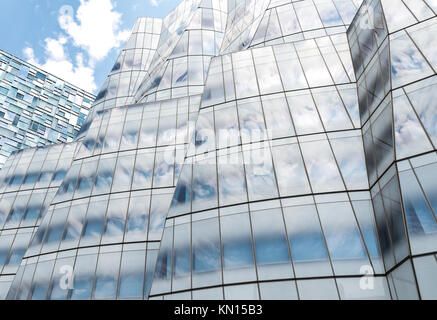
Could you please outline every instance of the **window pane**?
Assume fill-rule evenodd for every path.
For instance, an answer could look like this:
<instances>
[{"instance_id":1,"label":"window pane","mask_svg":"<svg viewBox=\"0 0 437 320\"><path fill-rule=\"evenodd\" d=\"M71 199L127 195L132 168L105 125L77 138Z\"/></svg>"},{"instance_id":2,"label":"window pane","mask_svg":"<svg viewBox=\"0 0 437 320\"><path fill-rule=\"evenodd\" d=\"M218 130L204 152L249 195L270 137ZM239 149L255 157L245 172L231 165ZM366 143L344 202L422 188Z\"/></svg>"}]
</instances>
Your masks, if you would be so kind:
<instances>
[{"instance_id":1,"label":"window pane","mask_svg":"<svg viewBox=\"0 0 437 320\"><path fill-rule=\"evenodd\" d=\"M193 196L192 211L199 211L204 209L213 208L218 206L217 193L217 175L216 170L215 159L211 159L204 161L194 164L193 169Z\"/></svg>"},{"instance_id":2,"label":"window pane","mask_svg":"<svg viewBox=\"0 0 437 320\"><path fill-rule=\"evenodd\" d=\"M320 224L314 204L307 206L301 206L284 208L284 213L295 271L297 277L327 276L331 276L332 272L325 244L324 238L321 231Z\"/></svg>"},{"instance_id":3,"label":"window pane","mask_svg":"<svg viewBox=\"0 0 437 320\"><path fill-rule=\"evenodd\" d=\"M282 138L291 136L295 135L294 127L292 123L290 113L284 94L277 95L267 96L262 97L262 102L269 136L271 139Z\"/></svg>"},{"instance_id":4,"label":"window pane","mask_svg":"<svg viewBox=\"0 0 437 320\"><path fill-rule=\"evenodd\" d=\"M172 290L177 291L191 288L191 246L190 248L191 240L191 224L184 224L175 226L174 235L174 256L173 277L173 281Z\"/></svg>"},{"instance_id":5,"label":"window pane","mask_svg":"<svg viewBox=\"0 0 437 320\"><path fill-rule=\"evenodd\" d=\"M123 252L122 257L118 298L125 299L141 299L143 295L143 285L145 269L145 250L141 251L127 251Z\"/></svg>"},{"instance_id":6,"label":"window pane","mask_svg":"<svg viewBox=\"0 0 437 320\"><path fill-rule=\"evenodd\" d=\"M221 267L219 235L219 227L217 219L210 219L196 222L193 222L192 227L192 240L193 286L195 288L206 286L211 286L220 284L222 282L221 275Z\"/></svg>"},{"instance_id":7,"label":"window pane","mask_svg":"<svg viewBox=\"0 0 437 320\"><path fill-rule=\"evenodd\" d=\"M307 176L298 144L287 145L274 147L272 149L280 194L282 196L289 196L301 194L307 194L311 192Z\"/></svg>"},{"instance_id":8,"label":"window pane","mask_svg":"<svg viewBox=\"0 0 437 320\"><path fill-rule=\"evenodd\" d=\"M115 299L119 272L119 267L120 263L121 253L107 253L105 254L100 254L99 257L98 264L96 272L96 278L94 292L94 299Z\"/></svg>"},{"instance_id":9,"label":"window pane","mask_svg":"<svg viewBox=\"0 0 437 320\"><path fill-rule=\"evenodd\" d=\"M335 160L330 147L326 140L322 140L320 141L307 142L301 144L302 151L310 179L313 192L317 193L337 191L341 191L345 189L344 185L342 180Z\"/></svg>"},{"instance_id":10,"label":"window pane","mask_svg":"<svg viewBox=\"0 0 437 320\"><path fill-rule=\"evenodd\" d=\"M259 280L268 280L275 279L292 278L293 274L290 257L288 245L282 213L281 209L273 209L264 211L252 212L252 225L254 236L256 256L258 271L258 276Z\"/></svg>"},{"instance_id":11,"label":"window pane","mask_svg":"<svg viewBox=\"0 0 437 320\"><path fill-rule=\"evenodd\" d=\"M268 147L244 152L244 158L246 165L246 175L248 187L249 201L263 200L265 199L274 198L278 196L276 181L273 168L270 150Z\"/></svg>"},{"instance_id":12,"label":"window pane","mask_svg":"<svg viewBox=\"0 0 437 320\"><path fill-rule=\"evenodd\" d=\"M250 223L249 218L247 213L230 216L225 216L220 219L221 223L221 231L223 251L223 264L224 282L226 283L252 281L256 279L256 274L254 266L254 261L251 236Z\"/></svg>"},{"instance_id":13,"label":"window pane","mask_svg":"<svg viewBox=\"0 0 437 320\"><path fill-rule=\"evenodd\" d=\"M230 155L218 158L219 163L218 166L219 190L219 197L221 206L234 204L243 202L247 202L247 194L244 167L242 161L242 156L241 152L236 154Z\"/></svg>"},{"instance_id":14,"label":"window pane","mask_svg":"<svg viewBox=\"0 0 437 320\"><path fill-rule=\"evenodd\" d=\"M113 184L112 189L112 193L117 192L126 191L130 190L131 186L135 156L133 155L131 156L122 156L118 158L117 167L115 172Z\"/></svg>"},{"instance_id":15,"label":"window pane","mask_svg":"<svg viewBox=\"0 0 437 320\"><path fill-rule=\"evenodd\" d=\"M138 189L144 189L151 188L152 184L153 171L154 161L155 156L154 152L145 151L139 151L136 158L135 168L133 181L132 188L133 190Z\"/></svg>"},{"instance_id":16,"label":"window pane","mask_svg":"<svg viewBox=\"0 0 437 320\"><path fill-rule=\"evenodd\" d=\"M350 204L345 202L341 203L335 203L317 204L319 214L334 270L336 275L357 275L361 274L360 268L363 266L369 266L371 265L364 247L360 233L357 227L356 221Z\"/></svg>"},{"instance_id":17,"label":"window pane","mask_svg":"<svg viewBox=\"0 0 437 320\"><path fill-rule=\"evenodd\" d=\"M296 94L287 94L287 97L291 112L292 116L296 129L298 135L308 134L312 133L323 132L324 130L318 114L311 96L308 91L304 91L304 94L300 93Z\"/></svg>"},{"instance_id":18,"label":"window pane","mask_svg":"<svg viewBox=\"0 0 437 320\"><path fill-rule=\"evenodd\" d=\"M111 199L108 206L107 215L102 237L101 244L118 243L122 242L125 230L125 226L126 216L129 200L129 198L123 198L121 199Z\"/></svg>"},{"instance_id":19,"label":"window pane","mask_svg":"<svg viewBox=\"0 0 437 320\"><path fill-rule=\"evenodd\" d=\"M132 197L130 201L127 222L124 242L134 241L143 241L147 240L149 213L150 197L144 196L139 197Z\"/></svg>"}]
</instances>

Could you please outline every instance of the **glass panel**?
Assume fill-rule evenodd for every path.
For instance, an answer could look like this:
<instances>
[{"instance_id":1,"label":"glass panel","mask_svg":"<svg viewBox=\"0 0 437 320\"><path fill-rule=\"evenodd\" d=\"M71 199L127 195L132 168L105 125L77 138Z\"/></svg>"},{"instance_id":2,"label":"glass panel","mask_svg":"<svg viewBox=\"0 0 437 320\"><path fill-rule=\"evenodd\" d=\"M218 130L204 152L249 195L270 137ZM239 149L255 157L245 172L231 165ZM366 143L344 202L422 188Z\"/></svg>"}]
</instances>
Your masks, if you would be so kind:
<instances>
[{"instance_id":1,"label":"glass panel","mask_svg":"<svg viewBox=\"0 0 437 320\"><path fill-rule=\"evenodd\" d=\"M129 198L124 198L122 199L111 199L107 211L107 215L102 237L101 244L118 243L122 242L125 230L125 226L126 216L129 200Z\"/></svg>"},{"instance_id":2,"label":"glass panel","mask_svg":"<svg viewBox=\"0 0 437 320\"><path fill-rule=\"evenodd\" d=\"M414 266L421 295L421 298L425 300L437 300L437 291L434 289L437 288L437 277L434 276L437 272L437 258L433 255L427 256L414 259Z\"/></svg>"},{"instance_id":3,"label":"glass panel","mask_svg":"<svg viewBox=\"0 0 437 320\"><path fill-rule=\"evenodd\" d=\"M404 31L395 34L390 36L390 48L392 69L391 67L392 75L392 82L393 88L396 88L423 78L433 74L432 70L422 55Z\"/></svg>"},{"instance_id":4,"label":"glass panel","mask_svg":"<svg viewBox=\"0 0 437 320\"><path fill-rule=\"evenodd\" d=\"M68 289L71 285L71 281L74 281L74 277L73 277L68 273L73 269L74 263L74 257L70 258L62 259L57 259L51 280L49 291L47 295L49 300L66 300L69 292Z\"/></svg>"},{"instance_id":5,"label":"glass panel","mask_svg":"<svg viewBox=\"0 0 437 320\"><path fill-rule=\"evenodd\" d=\"M156 264L156 268L152 284L151 295L164 293L171 291L172 263L173 265L172 257L173 257L172 253L174 240L173 239L173 227L168 227L164 229L164 230L160 248L158 258Z\"/></svg>"},{"instance_id":6,"label":"glass panel","mask_svg":"<svg viewBox=\"0 0 437 320\"><path fill-rule=\"evenodd\" d=\"M158 139L158 143L157 143L159 146L172 145L175 143L176 133L176 115L172 115L170 116L161 116L159 124Z\"/></svg>"},{"instance_id":7,"label":"glass panel","mask_svg":"<svg viewBox=\"0 0 437 320\"><path fill-rule=\"evenodd\" d=\"M46 261L48 262L39 263L36 269L31 288L30 299L35 300L46 300L47 292L51 277L54 265L54 261Z\"/></svg>"},{"instance_id":8,"label":"glass panel","mask_svg":"<svg viewBox=\"0 0 437 320\"><path fill-rule=\"evenodd\" d=\"M221 231L223 251L223 274L225 283L243 282L256 280L256 273L254 265L254 261L249 217L247 213L230 216L221 217Z\"/></svg>"},{"instance_id":9,"label":"glass panel","mask_svg":"<svg viewBox=\"0 0 437 320\"><path fill-rule=\"evenodd\" d=\"M151 188L152 184L153 171L154 161L155 156L154 152L142 152L140 151L137 155L136 159L134 175L132 187L133 190L138 189L144 189Z\"/></svg>"},{"instance_id":10,"label":"glass panel","mask_svg":"<svg viewBox=\"0 0 437 320\"><path fill-rule=\"evenodd\" d=\"M216 140L216 144L219 149L237 145L240 144L239 131L239 127L237 110L235 104L232 104L231 107L221 108L219 110L215 110L215 120Z\"/></svg>"},{"instance_id":11,"label":"glass panel","mask_svg":"<svg viewBox=\"0 0 437 320\"><path fill-rule=\"evenodd\" d=\"M146 299L149 295L153 277L154 275L156 262L157 260L158 250L148 250L147 253L146 268L144 292L144 296Z\"/></svg>"},{"instance_id":12,"label":"glass panel","mask_svg":"<svg viewBox=\"0 0 437 320\"><path fill-rule=\"evenodd\" d=\"M219 188L219 198L221 206L247 202L247 194L244 167L242 163L242 154L240 153L235 154L219 158L218 170Z\"/></svg>"},{"instance_id":13,"label":"glass panel","mask_svg":"<svg viewBox=\"0 0 437 320\"><path fill-rule=\"evenodd\" d=\"M215 288L200 290L196 290L192 291L192 294L193 300L223 300L223 290L220 286L220 288Z\"/></svg>"},{"instance_id":14,"label":"glass panel","mask_svg":"<svg viewBox=\"0 0 437 320\"><path fill-rule=\"evenodd\" d=\"M73 164L71 168L68 171L68 172L59 189L55 200L58 202L66 201L73 198L72 197L73 193L75 189L76 185L77 175L78 177L81 165L81 161Z\"/></svg>"},{"instance_id":15,"label":"glass panel","mask_svg":"<svg viewBox=\"0 0 437 320\"><path fill-rule=\"evenodd\" d=\"M148 241L160 241L161 239L162 233L169 208L173 194L169 193L170 194L153 194L152 199L150 213L149 231L148 236Z\"/></svg>"},{"instance_id":16,"label":"glass panel","mask_svg":"<svg viewBox=\"0 0 437 320\"><path fill-rule=\"evenodd\" d=\"M0 270L2 269L3 265L7 258L9 253L9 251L13 242L15 235L2 235L0 238Z\"/></svg>"},{"instance_id":17,"label":"glass panel","mask_svg":"<svg viewBox=\"0 0 437 320\"><path fill-rule=\"evenodd\" d=\"M294 127L292 123L290 113L287 102L283 94L278 94L280 95L264 96L262 98L262 102L266 121L268 134L271 139L282 138L291 136L295 135Z\"/></svg>"},{"instance_id":18,"label":"glass panel","mask_svg":"<svg viewBox=\"0 0 437 320\"><path fill-rule=\"evenodd\" d=\"M437 172L437 163L429 165L414 169L420 182L429 201L435 213L437 213L437 182L434 178L434 173Z\"/></svg>"},{"instance_id":19,"label":"glass panel","mask_svg":"<svg viewBox=\"0 0 437 320\"><path fill-rule=\"evenodd\" d=\"M45 236L44 243L42 251L47 252L55 251L58 249L59 243L63 234L66 220L70 209L70 206L65 208L57 209L56 208L54 212Z\"/></svg>"},{"instance_id":20,"label":"glass panel","mask_svg":"<svg viewBox=\"0 0 437 320\"><path fill-rule=\"evenodd\" d=\"M158 118L156 117L158 112L156 111L152 111L149 113L146 111L144 111L144 117L142 123L141 131L140 136L138 147L141 148L154 147L156 144L158 124L159 122Z\"/></svg>"},{"instance_id":21,"label":"glass panel","mask_svg":"<svg viewBox=\"0 0 437 320\"><path fill-rule=\"evenodd\" d=\"M192 282L193 288L216 285L221 284L222 280L221 274L220 244L218 219L210 219L196 222L193 222L192 227L192 261L193 277Z\"/></svg>"},{"instance_id":22,"label":"glass panel","mask_svg":"<svg viewBox=\"0 0 437 320\"><path fill-rule=\"evenodd\" d=\"M60 250L77 247L82 231L84 225L84 221L87 210L88 204L75 204L73 203L67 220L65 229L60 246Z\"/></svg>"},{"instance_id":23,"label":"glass panel","mask_svg":"<svg viewBox=\"0 0 437 320\"><path fill-rule=\"evenodd\" d=\"M94 292L94 299L114 299L116 295L117 283L118 281L121 253L108 253L99 255L98 263L96 272L96 276Z\"/></svg>"},{"instance_id":24,"label":"glass panel","mask_svg":"<svg viewBox=\"0 0 437 320\"><path fill-rule=\"evenodd\" d=\"M133 121L126 121L121 141L121 145L120 150L126 150L135 149L137 146L139 136L140 132L141 120L137 120ZM141 117L141 113L137 116Z\"/></svg>"},{"instance_id":25,"label":"glass panel","mask_svg":"<svg viewBox=\"0 0 437 320\"><path fill-rule=\"evenodd\" d=\"M336 139L331 139L330 142L340 169L348 190L359 190L368 189L368 181L363 144L361 136L357 136L355 137Z\"/></svg>"},{"instance_id":26,"label":"glass panel","mask_svg":"<svg viewBox=\"0 0 437 320\"><path fill-rule=\"evenodd\" d=\"M329 85L333 85L333 81L329 72L320 53L315 45L308 41L304 42L301 42L301 44L297 49L298 55L300 56L300 60L305 73L306 78L311 88L312 87L325 86ZM307 19L307 17L304 18Z\"/></svg>"},{"instance_id":27,"label":"glass panel","mask_svg":"<svg viewBox=\"0 0 437 320\"><path fill-rule=\"evenodd\" d=\"M100 159L99 167L97 171L96 178L92 194L94 195L103 194L109 193L112 185L112 181L116 162L116 158L112 158L108 159Z\"/></svg>"},{"instance_id":28,"label":"glass panel","mask_svg":"<svg viewBox=\"0 0 437 320\"><path fill-rule=\"evenodd\" d=\"M191 224L184 224L175 226L174 235L174 257L173 276L173 280L172 291L177 291L191 288Z\"/></svg>"},{"instance_id":29,"label":"glass panel","mask_svg":"<svg viewBox=\"0 0 437 320\"><path fill-rule=\"evenodd\" d=\"M143 241L147 240L149 213L150 197L132 197L130 201L124 242L136 241Z\"/></svg>"},{"instance_id":30,"label":"glass panel","mask_svg":"<svg viewBox=\"0 0 437 320\"><path fill-rule=\"evenodd\" d=\"M280 209L273 209L269 210L252 212L252 225L254 237L256 255L256 259L258 271L258 280L264 280L293 278L294 276L291 264L288 242L285 230L284 220Z\"/></svg>"},{"instance_id":31,"label":"glass panel","mask_svg":"<svg viewBox=\"0 0 437 320\"><path fill-rule=\"evenodd\" d=\"M156 153L154 173L153 188L163 187L170 187L174 185L174 170L175 152L174 148L169 148L162 151L157 151Z\"/></svg>"},{"instance_id":32,"label":"glass panel","mask_svg":"<svg viewBox=\"0 0 437 320\"><path fill-rule=\"evenodd\" d=\"M217 175L216 170L215 159L207 159L209 160L194 164L193 169L193 190L192 194L193 199L192 206L192 211L199 211L204 209L213 208L218 206L217 193Z\"/></svg>"},{"instance_id":33,"label":"glass panel","mask_svg":"<svg viewBox=\"0 0 437 320\"><path fill-rule=\"evenodd\" d=\"M113 184L112 189L112 193L117 192L126 191L130 190L131 186L133 171L134 164L135 160L135 156L124 156L118 158L117 167L115 172Z\"/></svg>"},{"instance_id":34,"label":"glass panel","mask_svg":"<svg viewBox=\"0 0 437 320\"><path fill-rule=\"evenodd\" d=\"M314 90L313 95L316 105L322 119L324 126L327 131L331 131L353 129L353 126L348 114L345 109L342 101L337 91L330 89L325 89L323 90Z\"/></svg>"},{"instance_id":35,"label":"glass panel","mask_svg":"<svg viewBox=\"0 0 437 320\"><path fill-rule=\"evenodd\" d=\"M259 296L258 287L256 284L246 284L248 285L230 286L226 286L224 289L225 300L259 300Z\"/></svg>"},{"instance_id":36,"label":"glass panel","mask_svg":"<svg viewBox=\"0 0 437 320\"><path fill-rule=\"evenodd\" d=\"M190 163L186 163L184 166L180 175L174 195L169 213L169 217L174 216L185 213L189 213L191 209L191 196L192 174L192 166Z\"/></svg>"},{"instance_id":37,"label":"glass panel","mask_svg":"<svg viewBox=\"0 0 437 320\"><path fill-rule=\"evenodd\" d=\"M287 145L274 147L272 149L274 160L276 173L278 178L279 191L281 196L290 196L300 194L306 194L311 193L310 187L298 144Z\"/></svg>"},{"instance_id":38,"label":"glass panel","mask_svg":"<svg viewBox=\"0 0 437 320\"><path fill-rule=\"evenodd\" d=\"M418 300L419 298L418 293L418 289L416 285L415 277L411 260L408 260L400 266L396 268L393 272L389 274L389 278L392 282L394 286L394 294L396 294L398 300Z\"/></svg>"},{"instance_id":39,"label":"glass panel","mask_svg":"<svg viewBox=\"0 0 437 320\"><path fill-rule=\"evenodd\" d=\"M437 142L437 113L436 106L435 102L437 98L437 85L433 83L436 81L437 77L431 77L430 83L423 81L419 82L410 89L408 87L406 88L409 98L421 121L428 134L436 146Z\"/></svg>"},{"instance_id":40,"label":"glass panel","mask_svg":"<svg viewBox=\"0 0 437 320\"><path fill-rule=\"evenodd\" d=\"M22 227L31 226L35 225L39 216L43 202L44 204L45 193L39 193L33 192L33 193L30 199L26 210L23 217L23 221L22 221L20 226Z\"/></svg>"},{"instance_id":41,"label":"glass panel","mask_svg":"<svg viewBox=\"0 0 437 320\"><path fill-rule=\"evenodd\" d=\"M80 242L80 247L85 246L96 245L100 244L100 239L102 231L106 213L107 205L107 201L94 201L92 200L89 205L87 216L85 222L82 238Z\"/></svg>"},{"instance_id":42,"label":"glass panel","mask_svg":"<svg viewBox=\"0 0 437 320\"><path fill-rule=\"evenodd\" d=\"M118 295L118 299L141 299L143 295L143 287L145 268L145 250L141 251L129 251L123 252L122 257L119 288Z\"/></svg>"},{"instance_id":43,"label":"glass panel","mask_svg":"<svg viewBox=\"0 0 437 320\"><path fill-rule=\"evenodd\" d=\"M372 121L373 143L374 143L373 150L375 154L378 172L381 174L387 169L394 159L394 145L392 129L393 131L393 127L392 108L390 102L381 113L376 120ZM382 104L379 108L383 107Z\"/></svg>"},{"instance_id":44,"label":"glass panel","mask_svg":"<svg viewBox=\"0 0 437 320\"><path fill-rule=\"evenodd\" d=\"M287 97L291 112L295 127L298 135L301 135L319 132L323 132L324 130L312 98L308 91L302 91L305 93L291 93L287 94Z\"/></svg>"},{"instance_id":45,"label":"glass panel","mask_svg":"<svg viewBox=\"0 0 437 320\"><path fill-rule=\"evenodd\" d=\"M256 49L252 50L254 60L257 73L259 78L260 94L267 94L275 92L279 92L283 90L281 81L276 64L275 58L271 47L264 47L266 48Z\"/></svg>"},{"instance_id":46,"label":"glass panel","mask_svg":"<svg viewBox=\"0 0 437 320\"><path fill-rule=\"evenodd\" d=\"M5 265L3 269L3 274L12 274L16 273L29 244L31 239L32 233L21 233L23 234L18 233L15 238L13 246L11 247L8 259L5 261Z\"/></svg>"},{"instance_id":47,"label":"glass panel","mask_svg":"<svg viewBox=\"0 0 437 320\"><path fill-rule=\"evenodd\" d=\"M30 284L32 280L36 266L36 264L30 264L32 265L27 265L25 270L23 276L20 286L17 293L16 299L19 300L27 300L29 294L30 288Z\"/></svg>"},{"instance_id":48,"label":"glass panel","mask_svg":"<svg viewBox=\"0 0 437 320\"><path fill-rule=\"evenodd\" d=\"M234 72L236 90L236 94L238 99L254 96L258 94L258 86L257 84L255 70L253 66L253 62L252 55L250 51L242 51L244 52L239 52L232 55Z\"/></svg>"},{"instance_id":49,"label":"glass panel","mask_svg":"<svg viewBox=\"0 0 437 320\"><path fill-rule=\"evenodd\" d=\"M294 281L283 281L279 282L269 282L259 283L260 290L261 294L261 300L298 300L297 290L296 289L296 285Z\"/></svg>"},{"instance_id":50,"label":"glass panel","mask_svg":"<svg viewBox=\"0 0 437 320\"><path fill-rule=\"evenodd\" d=\"M352 203L359 225L362 234L369 254L372 262L375 273L380 274L385 272L382 260L375 220L374 215L373 207L371 201L367 200L368 201L355 201Z\"/></svg>"},{"instance_id":51,"label":"glass panel","mask_svg":"<svg viewBox=\"0 0 437 320\"><path fill-rule=\"evenodd\" d=\"M332 272L325 244L324 238L322 234L316 209L313 204L308 206L290 207L284 209L284 216L286 223L293 261L295 269L296 277L331 276Z\"/></svg>"},{"instance_id":52,"label":"glass panel","mask_svg":"<svg viewBox=\"0 0 437 320\"><path fill-rule=\"evenodd\" d=\"M268 147L262 148L244 152L244 156L246 165L246 176L248 188L249 201L254 201L272 198L276 198L278 194L270 150Z\"/></svg>"},{"instance_id":53,"label":"glass panel","mask_svg":"<svg viewBox=\"0 0 437 320\"><path fill-rule=\"evenodd\" d=\"M362 239L350 204L344 202L342 203L329 203L317 205L322 225L335 275L357 275L361 274L361 266L371 266L367 254L363 245Z\"/></svg>"},{"instance_id":54,"label":"glass panel","mask_svg":"<svg viewBox=\"0 0 437 320\"><path fill-rule=\"evenodd\" d=\"M240 101L238 101L238 110L240 125L240 132L243 145L244 143L257 142L266 139L265 127L263 113L260 100L258 99L251 99Z\"/></svg>"},{"instance_id":55,"label":"glass panel","mask_svg":"<svg viewBox=\"0 0 437 320\"><path fill-rule=\"evenodd\" d=\"M339 292L342 300L391 300L390 290L389 290L386 278L384 277L372 277L373 288L370 290L363 290L360 286L362 282L367 280L364 278L338 278L336 279Z\"/></svg>"},{"instance_id":56,"label":"glass panel","mask_svg":"<svg viewBox=\"0 0 437 320\"><path fill-rule=\"evenodd\" d=\"M418 154L424 153L433 149L422 127L408 101L407 97L405 95L398 97L393 100L394 120L396 144L396 151L397 159L404 158Z\"/></svg>"},{"instance_id":57,"label":"glass panel","mask_svg":"<svg viewBox=\"0 0 437 320\"><path fill-rule=\"evenodd\" d=\"M94 179L97 168L98 161L93 161L89 162L83 162L80 174L78 178L76 190L74 197L76 198L80 198L88 196L91 194L91 190L93 186L94 182Z\"/></svg>"},{"instance_id":58,"label":"glass panel","mask_svg":"<svg viewBox=\"0 0 437 320\"><path fill-rule=\"evenodd\" d=\"M6 229L18 228L23 218L25 213L28 200L29 200L30 194L26 195L21 194L19 195L18 195L12 207L9 212L9 215L6 220L5 224L3 228Z\"/></svg>"},{"instance_id":59,"label":"glass panel","mask_svg":"<svg viewBox=\"0 0 437 320\"><path fill-rule=\"evenodd\" d=\"M296 90L301 89L309 87L308 86L307 82L297 55L294 48L291 44L284 44L286 45L277 46L273 47L277 61L284 88L286 90ZM287 16L287 21L291 20L289 16Z\"/></svg>"},{"instance_id":60,"label":"glass panel","mask_svg":"<svg viewBox=\"0 0 437 320\"><path fill-rule=\"evenodd\" d=\"M329 143L325 140L320 141L317 141L302 143L301 146L304 159L311 183L313 192L317 193L337 191L343 191L345 188L338 169L337 164L332 153Z\"/></svg>"},{"instance_id":61,"label":"glass panel","mask_svg":"<svg viewBox=\"0 0 437 320\"><path fill-rule=\"evenodd\" d=\"M415 254L421 254L435 251L437 247L436 243L437 237L437 224L434 216L415 177L414 173L410 170L399 173L405 213L407 222L412 253Z\"/></svg>"},{"instance_id":62,"label":"glass panel","mask_svg":"<svg viewBox=\"0 0 437 320\"><path fill-rule=\"evenodd\" d=\"M320 279L318 280L311 280L297 281L297 285L300 299L303 300L337 300L339 299L336 285L335 280L331 279Z\"/></svg>"}]
</instances>

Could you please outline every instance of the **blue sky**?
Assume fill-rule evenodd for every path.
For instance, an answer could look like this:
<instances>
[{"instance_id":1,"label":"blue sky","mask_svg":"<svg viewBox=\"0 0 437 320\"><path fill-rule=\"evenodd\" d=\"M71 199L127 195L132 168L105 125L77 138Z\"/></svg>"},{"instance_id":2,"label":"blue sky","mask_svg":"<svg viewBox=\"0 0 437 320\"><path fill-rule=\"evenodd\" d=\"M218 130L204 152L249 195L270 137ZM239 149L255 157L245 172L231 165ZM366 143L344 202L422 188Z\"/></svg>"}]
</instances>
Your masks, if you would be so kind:
<instances>
[{"instance_id":1,"label":"blue sky","mask_svg":"<svg viewBox=\"0 0 437 320\"><path fill-rule=\"evenodd\" d=\"M1 0L2 8L0 12L0 48L28 62L39 65L45 70L90 92L97 93L115 61L137 18L145 16L152 17L165 17L181 0L33 0Z\"/></svg>"}]
</instances>

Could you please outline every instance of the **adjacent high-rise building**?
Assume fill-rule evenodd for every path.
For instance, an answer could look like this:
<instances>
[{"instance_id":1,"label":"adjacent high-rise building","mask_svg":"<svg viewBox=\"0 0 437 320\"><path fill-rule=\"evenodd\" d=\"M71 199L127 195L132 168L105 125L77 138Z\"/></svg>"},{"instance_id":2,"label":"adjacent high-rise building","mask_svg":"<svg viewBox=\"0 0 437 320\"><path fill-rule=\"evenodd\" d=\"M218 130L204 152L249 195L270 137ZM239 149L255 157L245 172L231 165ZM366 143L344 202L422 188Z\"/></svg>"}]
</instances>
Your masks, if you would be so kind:
<instances>
[{"instance_id":1,"label":"adjacent high-rise building","mask_svg":"<svg viewBox=\"0 0 437 320\"><path fill-rule=\"evenodd\" d=\"M437 3L429 0L185 0L166 19L139 19L127 44L112 70L75 142L16 152L10 157L0 175L0 297L10 299L393 299L437 299L437 173L436 134L437 104L433 98L437 88Z\"/></svg>"},{"instance_id":2,"label":"adjacent high-rise building","mask_svg":"<svg viewBox=\"0 0 437 320\"><path fill-rule=\"evenodd\" d=\"M23 148L36 147L57 143L68 143L74 140L89 112L95 96L73 85L5 52L0 49L0 170L12 152Z\"/></svg>"}]
</instances>

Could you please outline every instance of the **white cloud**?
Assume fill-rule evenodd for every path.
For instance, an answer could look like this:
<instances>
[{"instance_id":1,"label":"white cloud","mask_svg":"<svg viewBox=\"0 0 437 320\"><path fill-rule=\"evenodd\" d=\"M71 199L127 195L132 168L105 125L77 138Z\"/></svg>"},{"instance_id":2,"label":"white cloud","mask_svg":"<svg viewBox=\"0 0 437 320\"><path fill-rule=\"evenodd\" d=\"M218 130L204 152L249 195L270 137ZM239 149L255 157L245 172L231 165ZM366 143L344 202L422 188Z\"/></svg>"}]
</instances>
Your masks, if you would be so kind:
<instances>
[{"instance_id":1,"label":"white cloud","mask_svg":"<svg viewBox=\"0 0 437 320\"><path fill-rule=\"evenodd\" d=\"M97 88L94 76L94 69L84 63L83 54L77 54L74 63L66 56L63 45L63 39L55 39L47 38L45 48L47 57L45 62L41 63L35 56L34 50L30 47L26 47L23 51L25 57L29 63L39 66L42 69L59 77L64 80L72 83L73 84L90 92L94 92Z\"/></svg>"},{"instance_id":2,"label":"white cloud","mask_svg":"<svg viewBox=\"0 0 437 320\"><path fill-rule=\"evenodd\" d=\"M159 1L157 0L151 0L149 1L152 6L157 7L159 6Z\"/></svg>"},{"instance_id":3,"label":"white cloud","mask_svg":"<svg viewBox=\"0 0 437 320\"><path fill-rule=\"evenodd\" d=\"M36 57L33 48L27 47L22 51L29 63L38 65L45 70L88 91L95 92L97 88L95 81L94 70L96 63L104 60L112 49L120 47L130 35L130 30L122 30L121 25L122 21L120 12L116 12L112 0L80 0L80 5L75 13L71 6L63 6L59 11L58 22L62 31L57 38L46 38L44 41L45 57L45 61L40 63ZM68 49L72 47L80 51L73 57L69 54Z\"/></svg>"},{"instance_id":4,"label":"white cloud","mask_svg":"<svg viewBox=\"0 0 437 320\"><path fill-rule=\"evenodd\" d=\"M59 16L58 20L61 27L73 41L74 45L83 48L89 55L91 59L98 60L104 59L111 49L119 47L130 35L130 30L120 30L121 24L121 14L115 11L111 0L81 0L80 5L76 14L77 23L67 10Z\"/></svg>"}]
</instances>

